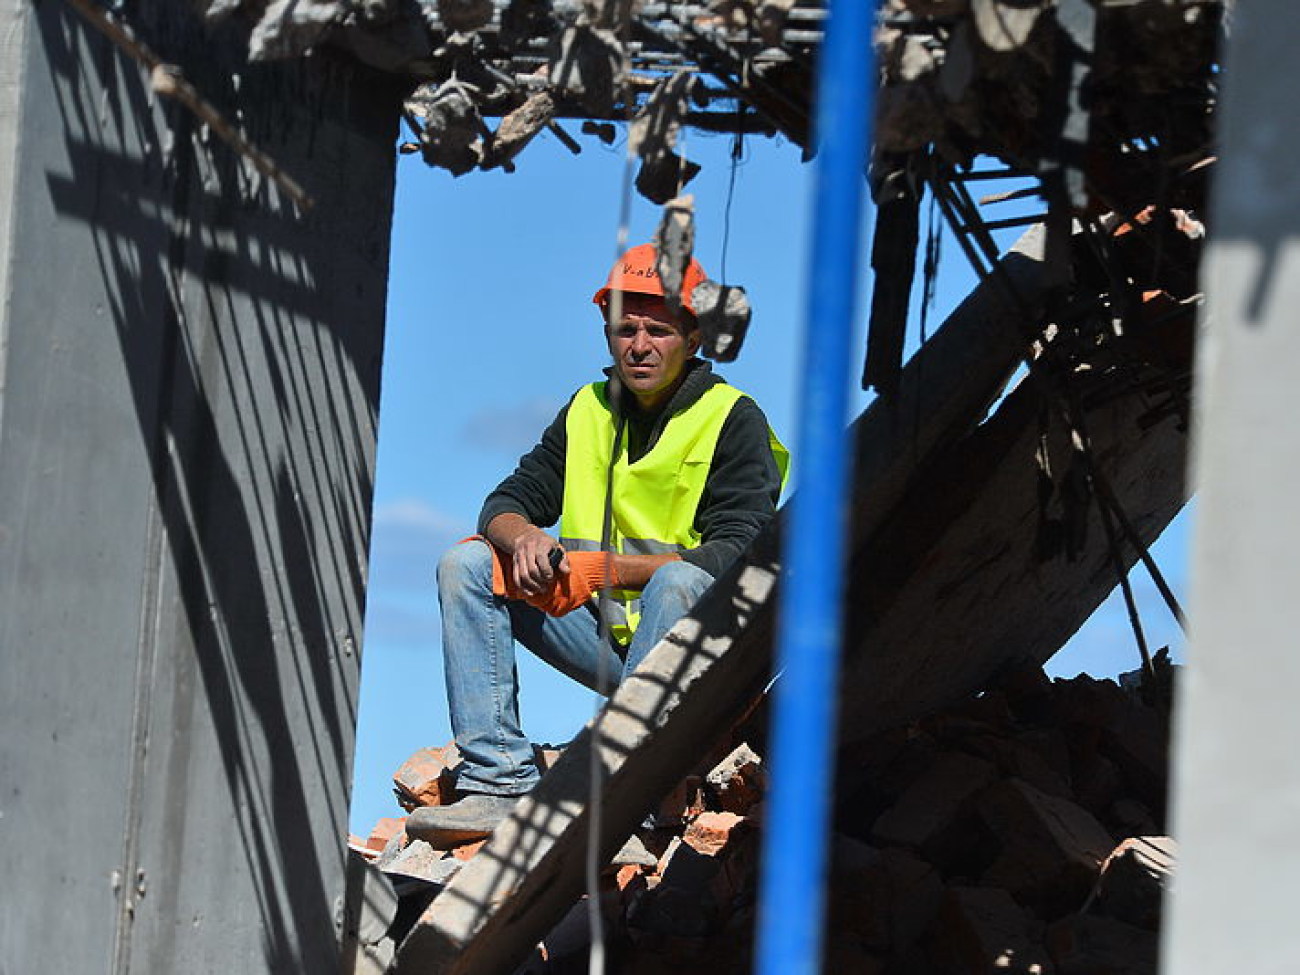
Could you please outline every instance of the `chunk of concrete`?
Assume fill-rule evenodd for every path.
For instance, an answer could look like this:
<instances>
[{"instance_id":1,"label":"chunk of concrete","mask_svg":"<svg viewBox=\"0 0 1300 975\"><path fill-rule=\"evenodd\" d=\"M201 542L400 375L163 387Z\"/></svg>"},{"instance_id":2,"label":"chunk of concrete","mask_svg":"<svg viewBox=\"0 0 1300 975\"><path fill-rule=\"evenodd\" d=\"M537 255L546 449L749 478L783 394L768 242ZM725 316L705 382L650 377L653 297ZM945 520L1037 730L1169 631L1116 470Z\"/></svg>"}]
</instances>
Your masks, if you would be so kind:
<instances>
[{"instance_id":1,"label":"chunk of concrete","mask_svg":"<svg viewBox=\"0 0 1300 975\"><path fill-rule=\"evenodd\" d=\"M1178 843L1169 836L1143 836L1124 839L1105 861L1093 892L1092 903L1105 915L1151 931L1159 931L1164 893L1168 890L1176 869Z\"/></svg>"},{"instance_id":2,"label":"chunk of concrete","mask_svg":"<svg viewBox=\"0 0 1300 975\"><path fill-rule=\"evenodd\" d=\"M1001 843L1001 851L981 879L981 885L1008 889L1021 903L1039 903L1048 914L1059 914L1081 907L1097 876L1100 864L1115 846L1105 828L1087 810L1066 799L1048 795L1020 780L1007 778L985 791L978 803L980 818Z\"/></svg>"},{"instance_id":3,"label":"chunk of concrete","mask_svg":"<svg viewBox=\"0 0 1300 975\"><path fill-rule=\"evenodd\" d=\"M877 845L899 846L920 850L935 842L944 831L952 827L977 794L992 783L996 776L996 768L991 762L959 752L950 752L943 755L905 790L897 802L877 819L872 829L872 839Z\"/></svg>"},{"instance_id":4,"label":"chunk of concrete","mask_svg":"<svg viewBox=\"0 0 1300 975\"><path fill-rule=\"evenodd\" d=\"M1155 933L1111 918L1079 914L1066 917L1049 926L1046 937L1047 947L1057 967L1057 975L1154 975L1158 967L1159 937Z\"/></svg>"},{"instance_id":5,"label":"chunk of concrete","mask_svg":"<svg viewBox=\"0 0 1300 975\"><path fill-rule=\"evenodd\" d=\"M985 975L990 972L1021 973L1025 975L1051 975L1056 969L1039 935L1040 927L1005 890L985 887L953 887L946 892L930 935L931 957L939 969L949 975Z\"/></svg>"}]
</instances>

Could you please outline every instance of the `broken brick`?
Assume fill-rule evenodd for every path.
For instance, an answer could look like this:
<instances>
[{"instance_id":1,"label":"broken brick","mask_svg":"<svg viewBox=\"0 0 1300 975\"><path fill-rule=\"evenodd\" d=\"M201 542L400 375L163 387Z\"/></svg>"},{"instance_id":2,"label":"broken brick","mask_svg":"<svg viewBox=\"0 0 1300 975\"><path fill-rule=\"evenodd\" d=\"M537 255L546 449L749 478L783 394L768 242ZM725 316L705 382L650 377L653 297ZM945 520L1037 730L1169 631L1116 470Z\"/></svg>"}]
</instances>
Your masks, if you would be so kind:
<instances>
[{"instance_id":1,"label":"broken brick","mask_svg":"<svg viewBox=\"0 0 1300 975\"><path fill-rule=\"evenodd\" d=\"M702 778L692 775L684 778L677 785L661 802L654 815L654 826L659 827L679 827L685 822L694 818L705 811L705 801L702 789Z\"/></svg>"},{"instance_id":2,"label":"broken brick","mask_svg":"<svg viewBox=\"0 0 1300 975\"><path fill-rule=\"evenodd\" d=\"M696 818L687 828L682 838L684 843L700 854L707 856L716 856L726 847L734 831L745 822L744 817L731 812L705 812Z\"/></svg>"},{"instance_id":3,"label":"broken brick","mask_svg":"<svg viewBox=\"0 0 1300 975\"><path fill-rule=\"evenodd\" d=\"M1038 975L1048 975L1055 970L1047 951L1041 944L1037 924L1005 890L986 887L953 887L946 892L930 935L931 956L938 969L950 975L983 975L992 971Z\"/></svg>"},{"instance_id":4,"label":"broken brick","mask_svg":"<svg viewBox=\"0 0 1300 975\"><path fill-rule=\"evenodd\" d=\"M1007 779L987 789L978 802L979 814L986 825L1002 844L999 854L980 880L983 885L1006 888L1020 901L1037 901L1056 914L1079 908L1096 878L1100 864L1115 844L1102 825L1086 810L1071 801L1046 794L1021 780Z\"/></svg>"},{"instance_id":5,"label":"broken brick","mask_svg":"<svg viewBox=\"0 0 1300 975\"><path fill-rule=\"evenodd\" d=\"M419 806L442 805L454 800L454 778L450 770L460 762L459 752L452 743L440 748L422 748L410 756L393 775L394 788L398 801L408 812Z\"/></svg>"},{"instance_id":6,"label":"broken brick","mask_svg":"<svg viewBox=\"0 0 1300 975\"><path fill-rule=\"evenodd\" d=\"M378 820L372 829L365 842L365 846L372 851L378 853L383 851L395 837L404 833L405 817L383 817Z\"/></svg>"},{"instance_id":7,"label":"broken brick","mask_svg":"<svg viewBox=\"0 0 1300 975\"><path fill-rule=\"evenodd\" d=\"M872 840L881 845L904 846L919 850L938 840L943 832L949 829L965 810L972 798L994 780L996 771L991 762L959 752L953 752L944 755L909 787L896 803L877 819L872 830Z\"/></svg>"},{"instance_id":8,"label":"broken brick","mask_svg":"<svg viewBox=\"0 0 1300 975\"><path fill-rule=\"evenodd\" d=\"M450 852L458 860L466 861L473 858L486 842L485 839L454 847Z\"/></svg>"},{"instance_id":9,"label":"broken brick","mask_svg":"<svg viewBox=\"0 0 1300 975\"><path fill-rule=\"evenodd\" d=\"M1065 917L1049 926L1046 935L1046 945L1057 967L1057 975L1149 975L1157 971L1159 942L1158 934L1106 917L1076 914Z\"/></svg>"},{"instance_id":10,"label":"broken brick","mask_svg":"<svg viewBox=\"0 0 1300 975\"><path fill-rule=\"evenodd\" d=\"M1177 853L1177 842L1166 836L1143 836L1124 839L1103 863L1091 900L1107 916L1153 931L1159 931L1163 898L1175 872Z\"/></svg>"},{"instance_id":11,"label":"broken brick","mask_svg":"<svg viewBox=\"0 0 1300 975\"><path fill-rule=\"evenodd\" d=\"M711 771L705 780L711 795L721 810L744 815L763 798L767 785L767 775L760 757L747 744L741 744Z\"/></svg>"}]
</instances>

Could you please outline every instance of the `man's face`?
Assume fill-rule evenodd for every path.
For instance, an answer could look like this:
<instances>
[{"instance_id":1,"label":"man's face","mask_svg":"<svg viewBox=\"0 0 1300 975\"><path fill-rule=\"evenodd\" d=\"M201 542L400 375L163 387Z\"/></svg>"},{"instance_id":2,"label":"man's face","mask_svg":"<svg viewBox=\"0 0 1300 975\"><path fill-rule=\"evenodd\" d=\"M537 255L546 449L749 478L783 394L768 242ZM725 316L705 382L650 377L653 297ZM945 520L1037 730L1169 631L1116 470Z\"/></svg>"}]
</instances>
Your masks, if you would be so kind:
<instances>
[{"instance_id":1,"label":"man's face","mask_svg":"<svg viewBox=\"0 0 1300 975\"><path fill-rule=\"evenodd\" d=\"M616 369L626 389L634 394L643 408L654 408L666 401L675 390L688 360L698 348L698 331L685 334L669 313L662 297L635 293L624 293L619 318L608 322L607 338ZM610 314L614 303L611 299Z\"/></svg>"}]
</instances>

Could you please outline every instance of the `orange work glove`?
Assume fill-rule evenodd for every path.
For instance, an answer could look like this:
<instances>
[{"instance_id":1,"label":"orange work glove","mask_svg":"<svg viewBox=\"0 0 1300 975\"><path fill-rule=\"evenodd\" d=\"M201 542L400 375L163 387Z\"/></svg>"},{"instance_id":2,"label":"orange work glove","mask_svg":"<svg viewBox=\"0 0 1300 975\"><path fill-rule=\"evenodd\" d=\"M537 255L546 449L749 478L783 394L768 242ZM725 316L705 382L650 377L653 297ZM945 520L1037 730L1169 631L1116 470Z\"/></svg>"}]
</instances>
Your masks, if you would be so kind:
<instances>
[{"instance_id":1,"label":"orange work glove","mask_svg":"<svg viewBox=\"0 0 1300 975\"><path fill-rule=\"evenodd\" d=\"M552 616L563 616L587 603L603 586L619 587L621 581L614 567L610 553L600 552L578 552L566 551L571 571L566 575L558 571L549 592L526 598L528 602Z\"/></svg>"},{"instance_id":2,"label":"orange work glove","mask_svg":"<svg viewBox=\"0 0 1300 975\"><path fill-rule=\"evenodd\" d=\"M516 600L523 600L528 598L514 583L505 558L487 538L481 535L473 535L460 540L457 544L462 544L474 541L482 541L489 549L493 558L493 568L492 591L494 595Z\"/></svg>"}]
</instances>

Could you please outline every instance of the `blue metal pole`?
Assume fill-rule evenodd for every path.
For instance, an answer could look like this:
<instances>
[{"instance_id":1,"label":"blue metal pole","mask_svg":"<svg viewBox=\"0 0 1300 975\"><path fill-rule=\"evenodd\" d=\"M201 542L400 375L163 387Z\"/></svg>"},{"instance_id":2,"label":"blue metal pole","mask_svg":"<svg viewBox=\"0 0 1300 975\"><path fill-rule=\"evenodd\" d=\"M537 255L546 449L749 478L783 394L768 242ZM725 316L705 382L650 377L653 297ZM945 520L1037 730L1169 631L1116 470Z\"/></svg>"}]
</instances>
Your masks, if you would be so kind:
<instances>
[{"instance_id":1,"label":"blue metal pole","mask_svg":"<svg viewBox=\"0 0 1300 975\"><path fill-rule=\"evenodd\" d=\"M807 296L799 445L799 480L784 541L784 578L778 609L774 719L768 749L773 783L766 807L755 969L763 975L810 975L820 970L830 801L832 790L843 566L845 551L848 439L846 432L852 327L862 269L859 263L864 183L874 77L871 39L876 3L869 0L832 0L822 48L814 135L820 145L814 176L814 226Z\"/></svg>"}]
</instances>

